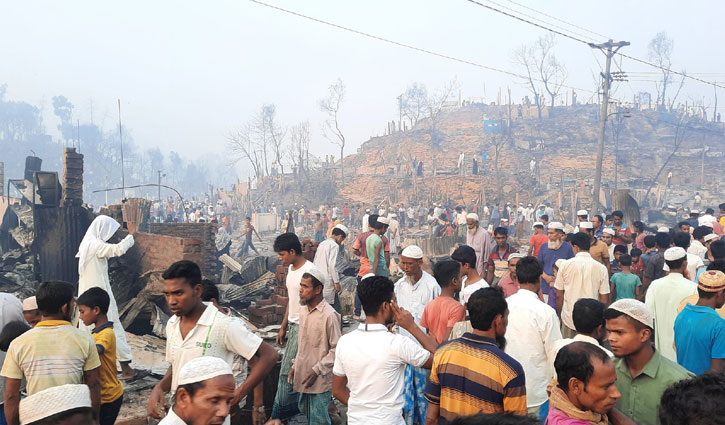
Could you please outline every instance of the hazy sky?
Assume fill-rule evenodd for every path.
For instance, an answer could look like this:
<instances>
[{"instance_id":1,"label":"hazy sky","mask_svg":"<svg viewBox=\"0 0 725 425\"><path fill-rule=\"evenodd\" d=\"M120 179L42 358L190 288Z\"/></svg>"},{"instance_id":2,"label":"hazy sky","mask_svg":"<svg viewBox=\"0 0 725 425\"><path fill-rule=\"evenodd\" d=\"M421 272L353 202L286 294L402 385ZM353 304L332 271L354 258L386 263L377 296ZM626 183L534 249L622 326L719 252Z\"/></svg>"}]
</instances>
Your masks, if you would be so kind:
<instances>
[{"instance_id":1,"label":"hazy sky","mask_svg":"<svg viewBox=\"0 0 725 425\"><path fill-rule=\"evenodd\" d=\"M159 147L195 157L210 149L224 153L227 134L242 124L265 103L276 103L279 118L287 126L309 119L313 132L313 153L323 156L338 150L322 136L321 125L324 118L316 103L339 76L347 86L347 97L341 113L342 127L349 141L348 154L371 136L383 133L387 121L397 118L397 96L413 81L424 82L430 91L457 76L464 97L484 97L488 101L495 100L499 88L511 87L517 100L526 93L518 80L508 76L384 43L294 16L244 0L231 1L131 1L119 2L77 1L33 1L5 2L0 11L0 83L8 83L8 98L44 105L44 119L49 131L56 128L50 98L62 93L76 105L75 117L84 122L92 120L108 128L116 123L116 98L121 98L124 125L128 126L137 145ZM511 62L511 51L519 45L532 42L545 32L464 0L428 1L314 1L268 0L272 4L369 33L493 67L520 72ZM725 39L725 27L721 24L725 2L699 1L689 6L680 1L545 1L515 0L527 6L617 40L631 41L625 53L646 59L648 41L662 29L675 41L673 69L697 73L724 72L718 77L725 80L725 57L718 53L719 40ZM594 88L593 72L598 71L604 55L582 44L559 37L555 53L568 69L568 85L590 90ZM680 99L707 97L705 104L712 104L713 87L688 81ZM631 100L633 92L644 89L654 93L654 82L623 83L617 90L618 97ZM505 0L495 2L561 26L565 25ZM625 59L622 68L626 71L658 71ZM569 26L566 31L599 37ZM579 100L592 94L579 92Z\"/></svg>"}]
</instances>

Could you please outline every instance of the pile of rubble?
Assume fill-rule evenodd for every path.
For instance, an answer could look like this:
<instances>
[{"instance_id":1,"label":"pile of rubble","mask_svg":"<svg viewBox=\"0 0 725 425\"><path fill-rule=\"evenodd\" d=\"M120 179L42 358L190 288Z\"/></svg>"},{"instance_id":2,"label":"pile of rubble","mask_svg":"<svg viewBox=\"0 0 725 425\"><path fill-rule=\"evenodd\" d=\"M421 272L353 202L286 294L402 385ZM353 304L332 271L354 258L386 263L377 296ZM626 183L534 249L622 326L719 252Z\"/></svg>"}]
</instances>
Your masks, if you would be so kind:
<instances>
[{"instance_id":1,"label":"pile of rubble","mask_svg":"<svg viewBox=\"0 0 725 425\"><path fill-rule=\"evenodd\" d=\"M29 250L23 250L17 249L5 253L0 256L0 291L18 294L23 298L30 295L38 284L35 276L34 260Z\"/></svg>"}]
</instances>

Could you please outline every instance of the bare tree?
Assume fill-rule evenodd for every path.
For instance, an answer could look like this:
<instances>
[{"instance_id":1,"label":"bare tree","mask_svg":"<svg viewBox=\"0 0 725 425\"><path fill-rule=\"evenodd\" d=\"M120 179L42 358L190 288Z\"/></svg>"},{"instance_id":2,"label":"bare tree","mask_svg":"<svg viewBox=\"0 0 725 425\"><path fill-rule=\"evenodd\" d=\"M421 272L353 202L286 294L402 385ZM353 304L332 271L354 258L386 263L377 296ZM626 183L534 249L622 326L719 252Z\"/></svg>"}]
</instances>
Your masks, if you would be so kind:
<instances>
[{"instance_id":1,"label":"bare tree","mask_svg":"<svg viewBox=\"0 0 725 425\"><path fill-rule=\"evenodd\" d=\"M532 46L522 45L520 47L513 51L511 60L514 64L523 68L526 72L527 78L525 84L526 88L532 93L538 113L538 119L542 120L541 107L541 100L539 95L539 91L535 82L537 71L535 55L535 50Z\"/></svg>"},{"instance_id":2,"label":"bare tree","mask_svg":"<svg viewBox=\"0 0 725 425\"><path fill-rule=\"evenodd\" d=\"M401 104L402 110L402 115L410 121L411 127L415 126L424 115L428 107L428 94L426 86L423 83L415 83L410 84L403 95Z\"/></svg>"},{"instance_id":3,"label":"bare tree","mask_svg":"<svg viewBox=\"0 0 725 425\"><path fill-rule=\"evenodd\" d=\"M669 155L654 177L643 199L648 200L649 194L652 189L670 161L679 149L681 145L688 127L687 116L687 109L681 113L675 128L675 135L672 152Z\"/></svg>"},{"instance_id":4,"label":"bare tree","mask_svg":"<svg viewBox=\"0 0 725 425\"><path fill-rule=\"evenodd\" d=\"M309 167L310 130L309 122L306 121L293 126L292 127L290 133L290 141L288 151L292 163L297 167L300 184L301 187L302 183L302 177L308 175Z\"/></svg>"},{"instance_id":5,"label":"bare tree","mask_svg":"<svg viewBox=\"0 0 725 425\"><path fill-rule=\"evenodd\" d=\"M280 126L276 119L276 108L274 104L263 105L262 112L262 125L265 127L264 134L268 135L275 161L274 162L279 166L280 174L284 175L284 167L282 160L284 154L283 150L284 140L287 130Z\"/></svg>"},{"instance_id":6,"label":"bare tree","mask_svg":"<svg viewBox=\"0 0 725 425\"><path fill-rule=\"evenodd\" d=\"M496 134L492 135L491 144L494 148L494 154L495 156L494 161L496 181L501 182L499 162L501 152L511 140L508 136L501 135L497 139ZM498 199L502 199L502 185L497 183L497 195Z\"/></svg>"},{"instance_id":7,"label":"bare tree","mask_svg":"<svg viewBox=\"0 0 725 425\"><path fill-rule=\"evenodd\" d=\"M532 47L535 56L535 65L543 85L551 100L549 117L553 116L555 103L555 100L567 76L567 72L565 68L556 58L554 54L553 49L556 43L554 34L549 34L539 37Z\"/></svg>"},{"instance_id":8,"label":"bare tree","mask_svg":"<svg viewBox=\"0 0 725 425\"><path fill-rule=\"evenodd\" d=\"M253 132L252 128L247 124L237 131L232 133L227 136L227 147L233 164L242 160L247 160L252 167L257 180L263 176L263 171L260 156L254 141Z\"/></svg>"},{"instance_id":9,"label":"bare tree","mask_svg":"<svg viewBox=\"0 0 725 425\"><path fill-rule=\"evenodd\" d=\"M344 135L340 128L339 115L340 108L345 96L345 86L339 77L336 82L329 86L327 97L319 101L319 106L322 112L327 113L327 118L323 126L325 136L333 143L340 147L341 184L344 185L344 151L346 140Z\"/></svg>"},{"instance_id":10,"label":"bare tree","mask_svg":"<svg viewBox=\"0 0 725 425\"><path fill-rule=\"evenodd\" d=\"M684 69L681 71L682 77L679 86L675 94L675 95L669 103L669 109L672 110L672 109L675 105L676 100L680 93L682 88L684 85L686 77L686 72Z\"/></svg>"},{"instance_id":11,"label":"bare tree","mask_svg":"<svg viewBox=\"0 0 725 425\"><path fill-rule=\"evenodd\" d=\"M672 64L671 59L674 43L672 39L668 38L667 34L663 31L658 33L648 44L648 59L661 68L662 76L662 80L656 83L656 87L658 98L657 103L664 107L666 106L666 91L671 78L671 71L670 69Z\"/></svg>"},{"instance_id":12,"label":"bare tree","mask_svg":"<svg viewBox=\"0 0 725 425\"><path fill-rule=\"evenodd\" d=\"M428 103L428 114L429 122L428 133L430 137L433 148L433 174L437 176L437 159L440 146L445 140L446 136L439 128L441 117L441 112L451 97L460 86L455 76L453 79L434 92L429 98Z\"/></svg>"}]
</instances>

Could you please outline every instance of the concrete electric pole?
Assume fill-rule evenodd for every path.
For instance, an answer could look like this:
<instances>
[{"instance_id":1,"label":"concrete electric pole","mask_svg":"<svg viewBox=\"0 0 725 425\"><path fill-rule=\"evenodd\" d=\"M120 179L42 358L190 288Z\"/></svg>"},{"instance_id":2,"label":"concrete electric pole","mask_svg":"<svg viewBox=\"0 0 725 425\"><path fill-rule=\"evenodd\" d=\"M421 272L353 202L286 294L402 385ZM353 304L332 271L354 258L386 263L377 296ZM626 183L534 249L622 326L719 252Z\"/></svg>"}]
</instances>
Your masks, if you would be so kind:
<instances>
[{"instance_id":1,"label":"concrete electric pole","mask_svg":"<svg viewBox=\"0 0 725 425\"><path fill-rule=\"evenodd\" d=\"M605 53L606 57L606 63L605 72L601 74L603 78L602 87L603 93L601 106L600 125L599 140L596 161L596 168L594 182L592 214L596 214L600 212L600 194L603 158L604 145L606 124L608 115L609 92L612 80L611 73L611 62L612 58L620 48L631 45L627 41L614 42L610 39L608 42L600 44L589 43L589 47L598 49Z\"/></svg>"}]
</instances>

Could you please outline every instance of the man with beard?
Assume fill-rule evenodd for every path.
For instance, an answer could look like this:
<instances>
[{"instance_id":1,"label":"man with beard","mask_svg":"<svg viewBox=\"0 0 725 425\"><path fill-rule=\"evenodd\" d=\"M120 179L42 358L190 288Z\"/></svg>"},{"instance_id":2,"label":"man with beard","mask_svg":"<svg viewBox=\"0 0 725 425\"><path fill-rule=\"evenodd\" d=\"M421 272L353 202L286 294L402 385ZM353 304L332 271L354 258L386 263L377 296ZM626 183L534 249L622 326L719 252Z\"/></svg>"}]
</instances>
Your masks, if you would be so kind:
<instances>
[{"instance_id":1,"label":"man with beard","mask_svg":"<svg viewBox=\"0 0 725 425\"><path fill-rule=\"evenodd\" d=\"M86 384L90 389L92 407L97 418L101 401L99 373L100 361L94 341L90 334L83 330L76 329L70 322L75 307L74 296L74 287L70 283L58 281L49 281L41 284L37 291L36 300L43 319L32 329L13 340L9 347L0 373L5 379L4 409L8 425L18 425L19 421L18 411L20 399L21 381L26 380L26 394L30 396L48 388L68 384Z\"/></svg>"},{"instance_id":2,"label":"man with beard","mask_svg":"<svg viewBox=\"0 0 725 425\"><path fill-rule=\"evenodd\" d=\"M341 317L322 296L325 275L314 267L302 276L299 293L300 302L303 306L300 312L299 348L290 375L293 382L295 392L300 393L299 406L300 410L310 424L330 425L331 421L327 410L331 402L332 380L332 371L337 343L341 335Z\"/></svg>"},{"instance_id":3,"label":"man with beard","mask_svg":"<svg viewBox=\"0 0 725 425\"><path fill-rule=\"evenodd\" d=\"M417 324L411 314L398 306L395 301L394 286L387 277L373 276L362 280L358 287L358 291L365 315L365 323L361 323L356 330L342 336L337 343L333 371L333 396L343 404L348 406L348 425L404 425L405 422L401 414L404 404L404 375L405 367L411 365L418 367L430 368L436 348L436 343L434 338L425 334ZM389 328L396 322L400 328L405 329L414 339L390 332Z\"/></svg>"},{"instance_id":4,"label":"man with beard","mask_svg":"<svg viewBox=\"0 0 725 425\"><path fill-rule=\"evenodd\" d=\"M166 417L158 425L222 425L229 414L231 403L235 395L235 382L231 368L228 363L218 357L206 356L192 359L180 369L179 373L178 387L173 406Z\"/></svg>"},{"instance_id":5,"label":"man with beard","mask_svg":"<svg viewBox=\"0 0 725 425\"><path fill-rule=\"evenodd\" d=\"M546 425L605 425L609 423L616 425L636 425L633 421L615 409L616 403L622 397L615 384L617 377L615 366L610 358L602 349L595 345L587 342L574 342L563 347L556 356L555 368L558 379L549 386L550 396L550 409L546 421Z\"/></svg>"},{"instance_id":6,"label":"man with beard","mask_svg":"<svg viewBox=\"0 0 725 425\"><path fill-rule=\"evenodd\" d=\"M541 290L547 303L553 308L556 308L556 302L557 296L554 287L554 274L553 267L557 260L562 259L568 259L574 257L573 247L567 242L563 242L566 236L564 232L564 226L559 222L551 222L548 227L547 233L548 237L548 243L541 245L537 258L543 264L543 270L541 286Z\"/></svg>"},{"instance_id":7,"label":"man with beard","mask_svg":"<svg viewBox=\"0 0 725 425\"><path fill-rule=\"evenodd\" d=\"M609 333L608 339L616 357L615 364L617 375L617 387L622 396L617 402L617 408L640 425L656 425L658 409L663 392L671 385L681 380L690 378L692 375L679 365L663 357L653 346L650 339L654 329L654 318L643 302L633 299L622 299L613 303L605 312L606 326Z\"/></svg>"},{"instance_id":8,"label":"man with beard","mask_svg":"<svg viewBox=\"0 0 725 425\"><path fill-rule=\"evenodd\" d=\"M501 291L496 288L485 288L479 290L471 296L467 305L473 330L456 339L444 343L435 353L430 379L426 389L426 397L428 404L426 424L448 423L457 417L483 413L509 412L522 415L526 414L526 401L527 397L523 367L519 362L503 351L507 326L508 307Z\"/></svg>"},{"instance_id":9,"label":"man with beard","mask_svg":"<svg viewBox=\"0 0 725 425\"><path fill-rule=\"evenodd\" d=\"M213 305L203 303L201 298L203 287L201 281L201 272L197 264L188 260L182 260L173 264L163 273L165 298L173 315L168 322L166 328L167 339L165 360L171 364L165 376L153 389L147 404L148 415L158 420L163 417L159 408L164 402L165 393L169 392L176 393L179 386L179 371L194 358L209 356L221 358L231 367L237 354L249 361L250 373L241 386L235 389L231 405L237 405L239 401L254 389L274 366L278 358L274 348L250 331L239 321L226 316ZM228 416L225 423L229 423Z\"/></svg>"},{"instance_id":10,"label":"man with beard","mask_svg":"<svg viewBox=\"0 0 725 425\"><path fill-rule=\"evenodd\" d=\"M404 249L400 257L400 267L406 275L395 283L395 295L399 306L411 313L417 326L419 327L426 305L441 294L441 289L434 277L422 270L423 252L418 246L412 245ZM425 421L427 404L424 395L427 372L422 368L408 364L405 369L404 388L405 401L404 410L404 415L409 423L413 423L417 420L420 424ZM401 329L399 333L415 341L415 336L406 329Z\"/></svg>"},{"instance_id":11,"label":"man with beard","mask_svg":"<svg viewBox=\"0 0 725 425\"><path fill-rule=\"evenodd\" d=\"M466 220L468 231L466 238L466 245L472 247L476 253L476 260L477 258L476 268L479 275L486 277L485 270L491 250L492 241L491 236L488 231L480 226L479 217L476 213L467 213Z\"/></svg>"}]
</instances>

